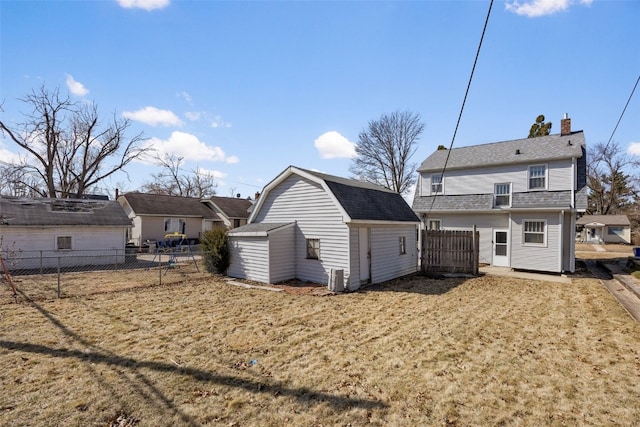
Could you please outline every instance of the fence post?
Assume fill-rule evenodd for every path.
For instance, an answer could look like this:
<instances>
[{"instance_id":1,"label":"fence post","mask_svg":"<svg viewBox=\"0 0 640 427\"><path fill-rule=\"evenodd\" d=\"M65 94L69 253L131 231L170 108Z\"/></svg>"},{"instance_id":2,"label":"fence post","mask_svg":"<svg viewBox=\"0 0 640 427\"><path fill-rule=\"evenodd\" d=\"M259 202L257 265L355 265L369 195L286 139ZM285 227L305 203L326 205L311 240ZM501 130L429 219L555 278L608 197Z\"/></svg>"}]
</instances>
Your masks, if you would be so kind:
<instances>
[{"instance_id":1,"label":"fence post","mask_svg":"<svg viewBox=\"0 0 640 427\"><path fill-rule=\"evenodd\" d=\"M40 275L43 275L43 252L44 251L40 250Z\"/></svg>"},{"instance_id":2,"label":"fence post","mask_svg":"<svg viewBox=\"0 0 640 427\"><path fill-rule=\"evenodd\" d=\"M58 256L57 259L57 290L58 298L61 298L61 292L60 281L61 283L60 276L60 256Z\"/></svg>"},{"instance_id":3,"label":"fence post","mask_svg":"<svg viewBox=\"0 0 640 427\"><path fill-rule=\"evenodd\" d=\"M473 247L473 272L474 276L478 276L479 270L479 262L478 245L476 233L477 233L477 228L475 224L473 226L473 237L472 241Z\"/></svg>"},{"instance_id":4,"label":"fence post","mask_svg":"<svg viewBox=\"0 0 640 427\"><path fill-rule=\"evenodd\" d=\"M159 285L162 285L162 265L161 261L162 253L159 252L158 255L159 274Z\"/></svg>"}]
</instances>

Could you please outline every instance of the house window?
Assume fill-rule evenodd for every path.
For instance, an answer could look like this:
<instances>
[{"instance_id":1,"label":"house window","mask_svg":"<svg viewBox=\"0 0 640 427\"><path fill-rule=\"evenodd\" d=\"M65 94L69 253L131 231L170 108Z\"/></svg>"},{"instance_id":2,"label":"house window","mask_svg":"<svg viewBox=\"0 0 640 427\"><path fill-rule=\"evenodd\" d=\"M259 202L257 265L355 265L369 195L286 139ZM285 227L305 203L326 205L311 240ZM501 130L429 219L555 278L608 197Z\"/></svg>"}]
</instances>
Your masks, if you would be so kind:
<instances>
[{"instance_id":1,"label":"house window","mask_svg":"<svg viewBox=\"0 0 640 427\"><path fill-rule=\"evenodd\" d=\"M494 189L494 207L499 207L504 206L509 207L511 204L511 183L501 183L499 184L495 184Z\"/></svg>"},{"instance_id":2,"label":"house window","mask_svg":"<svg viewBox=\"0 0 640 427\"><path fill-rule=\"evenodd\" d=\"M427 225L427 230L440 230L441 228L441 220L439 219L429 219Z\"/></svg>"},{"instance_id":3,"label":"house window","mask_svg":"<svg viewBox=\"0 0 640 427\"><path fill-rule=\"evenodd\" d=\"M306 239L306 248L307 254L306 258L309 259L320 259L320 243L319 239Z\"/></svg>"},{"instance_id":4,"label":"house window","mask_svg":"<svg viewBox=\"0 0 640 427\"><path fill-rule=\"evenodd\" d=\"M609 235L623 236L624 232L624 228L620 226L609 226L607 232L608 236Z\"/></svg>"},{"instance_id":5,"label":"house window","mask_svg":"<svg viewBox=\"0 0 640 427\"><path fill-rule=\"evenodd\" d=\"M71 236L58 236L57 239L56 244L56 248L59 250L68 250L72 249L72 240Z\"/></svg>"},{"instance_id":6,"label":"house window","mask_svg":"<svg viewBox=\"0 0 640 427\"><path fill-rule=\"evenodd\" d=\"M400 236L399 240L400 250L400 254L402 255L406 254L406 240L405 236Z\"/></svg>"},{"instance_id":7,"label":"house window","mask_svg":"<svg viewBox=\"0 0 640 427\"><path fill-rule=\"evenodd\" d=\"M432 194L439 193L443 193L443 175L439 174L440 175L432 175L431 178L431 192Z\"/></svg>"},{"instance_id":8,"label":"house window","mask_svg":"<svg viewBox=\"0 0 640 427\"><path fill-rule=\"evenodd\" d=\"M546 221L524 221L523 227L524 237L524 244L540 245L544 245L546 241Z\"/></svg>"},{"instance_id":9,"label":"house window","mask_svg":"<svg viewBox=\"0 0 640 427\"><path fill-rule=\"evenodd\" d=\"M234 219L233 222L233 228L236 228L241 226L242 225L241 221L243 220L240 219Z\"/></svg>"},{"instance_id":10,"label":"house window","mask_svg":"<svg viewBox=\"0 0 640 427\"><path fill-rule=\"evenodd\" d=\"M176 233L185 234L186 220L179 218L166 218L164 221L164 229L165 233Z\"/></svg>"},{"instance_id":11,"label":"house window","mask_svg":"<svg viewBox=\"0 0 640 427\"><path fill-rule=\"evenodd\" d=\"M535 190L546 189L546 181L547 169L546 165L533 165L535 166L530 166L528 171L529 175L529 190Z\"/></svg>"}]
</instances>

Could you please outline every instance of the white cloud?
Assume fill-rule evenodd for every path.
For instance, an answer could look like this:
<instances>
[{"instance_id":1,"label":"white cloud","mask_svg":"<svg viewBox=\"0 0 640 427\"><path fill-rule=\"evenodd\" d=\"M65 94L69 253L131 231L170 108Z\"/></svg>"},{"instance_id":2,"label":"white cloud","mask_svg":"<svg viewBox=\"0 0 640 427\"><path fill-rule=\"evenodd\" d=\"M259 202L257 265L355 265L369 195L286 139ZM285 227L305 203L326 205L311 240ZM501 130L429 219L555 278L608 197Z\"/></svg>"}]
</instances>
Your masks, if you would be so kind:
<instances>
[{"instance_id":1,"label":"white cloud","mask_svg":"<svg viewBox=\"0 0 640 427\"><path fill-rule=\"evenodd\" d=\"M149 11L156 9L161 9L166 7L170 4L170 0L117 0L120 6L124 8L138 8L143 9Z\"/></svg>"},{"instance_id":2,"label":"white cloud","mask_svg":"<svg viewBox=\"0 0 640 427\"><path fill-rule=\"evenodd\" d=\"M629 155L640 156L640 142L631 142L628 147L627 152Z\"/></svg>"},{"instance_id":3,"label":"white cloud","mask_svg":"<svg viewBox=\"0 0 640 427\"><path fill-rule=\"evenodd\" d=\"M509 2L508 0L505 4L505 10L528 17L537 17L554 14L560 12L566 11L573 4L577 2L574 0L533 0L522 2L515 0ZM579 3L585 6L590 6L593 0L580 0Z\"/></svg>"},{"instance_id":4,"label":"white cloud","mask_svg":"<svg viewBox=\"0 0 640 427\"><path fill-rule=\"evenodd\" d=\"M185 112L184 115L187 119L191 121L195 121L199 120L202 115L202 113L200 112Z\"/></svg>"},{"instance_id":5,"label":"white cloud","mask_svg":"<svg viewBox=\"0 0 640 427\"><path fill-rule=\"evenodd\" d=\"M0 143L0 164L7 163L18 163L21 161L21 157L17 154L12 152L5 148Z\"/></svg>"},{"instance_id":6,"label":"white cloud","mask_svg":"<svg viewBox=\"0 0 640 427\"><path fill-rule=\"evenodd\" d=\"M159 138L151 138L146 145L156 150L156 154L162 156L165 154L173 154L188 160L202 161L203 160L216 161L230 163L236 163L240 160L235 156L227 156L223 150L217 146L210 146L201 141L194 135L187 133L174 130L168 140L163 140Z\"/></svg>"},{"instance_id":7,"label":"white cloud","mask_svg":"<svg viewBox=\"0 0 640 427\"><path fill-rule=\"evenodd\" d=\"M314 141L314 145L322 158L326 159L339 158L352 158L356 156L355 145L339 133L335 131L330 131L321 135Z\"/></svg>"},{"instance_id":8,"label":"white cloud","mask_svg":"<svg viewBox=\"0 0 640 427\"><path fill-rule=\"evenodd\" d=\"M223 120L221 116L217 115L212 119L211 126L213 128L229 128L232 126L230 122L227 122Z\"/></svg>"},{"instance_id":9,"label":"white cloud","mask_svg":"<svg viewBox=\"0 0 640 427\"><path fill-rule=\"evenodd\" d=\"M80 96L84 96L88 94L89 90L81 83L77 81L70 75L66 73L66 83L68 88L73 95Z\"/></svg>"},{"instance_id":10,"label":"white cloud","mask_svg":"<svg viewBox=\"0 0 640 427\"><path fill-rule=\"evenodd\" d=\"M135 112L123 112L123 116L126 118L141 122L152 126L156 126L159 124L165 126L178 126L182 124L182 122L171 110L162 110L152 106L148 106Z\"/></svg>"}]
</instances>

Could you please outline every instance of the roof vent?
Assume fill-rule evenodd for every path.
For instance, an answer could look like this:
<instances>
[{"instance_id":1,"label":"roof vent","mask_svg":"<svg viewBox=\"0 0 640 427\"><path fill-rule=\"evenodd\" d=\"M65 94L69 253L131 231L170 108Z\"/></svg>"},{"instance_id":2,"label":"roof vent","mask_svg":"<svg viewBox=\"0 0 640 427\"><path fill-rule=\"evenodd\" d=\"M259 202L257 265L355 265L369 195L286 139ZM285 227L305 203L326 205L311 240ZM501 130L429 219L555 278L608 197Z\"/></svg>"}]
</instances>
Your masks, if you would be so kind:
<instances>
[{"instance_id":1,"label":"roof vent","mask_svg":"<svg viewBox=\"0 0 640 427\"><path fill-rule=\"evenodd\" d=\"M518 149L516 149L515 153L516 155L520 155L521 153L522 152Z\"/></svg>"},{"instance_id":2,"label":"roof vent","mask_svg":"<svg viewBox=\"0 0 640 427\"><path fill-rule=\"evenodd\" d=\"M572 146L572 144L571 140L568 140L567 145L568 146Z\"/></svg>"}]
</instances>

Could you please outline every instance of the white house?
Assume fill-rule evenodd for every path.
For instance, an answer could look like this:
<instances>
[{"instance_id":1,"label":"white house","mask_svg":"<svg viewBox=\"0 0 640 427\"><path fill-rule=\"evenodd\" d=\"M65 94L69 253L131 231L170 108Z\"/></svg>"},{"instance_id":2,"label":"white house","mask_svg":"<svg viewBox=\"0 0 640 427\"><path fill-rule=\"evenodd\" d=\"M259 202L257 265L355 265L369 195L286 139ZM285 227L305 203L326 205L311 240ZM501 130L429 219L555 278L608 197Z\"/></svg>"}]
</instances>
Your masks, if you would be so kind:
<instances>
[{"instance_id":1,"label":"white house","mask_svg":"<svg viewBox=\"0 0 640 427\"><path fill-rule=\"evenodd\" d=\"M125 262L126 231L131 227L131 222L117 202L105 200L71 199L33 199L9 197L0 197L0 254L7 260L10 269L37 269L44 268L111 264Z\"/></svg>"},{"instance_id":2,"label":"white house","mask_svg":"<svg viewBox=\"0 0 640 427\"><path fill-rule=\"evenodd\" d=\"M577 220L578 229L581 229L580 238L581 242L594 243L614 243L631 244L631 223L626 215L584 215Z\"/></svg>"},{"instance_id":3,"label":"white house","mask_svg":"<svg viewBox=\"0 0 640 427\"><path fill-rule=\"evenodd\" d=\"M576 213L585 211L587 206L586 177L586 142L582 131L571 132L571 120L565 114L559 134L436 151L418 167L419 177L412 208L422 218L423 228L432 229L469 230L475 225L480 233L480 262L497 266L553 272L573 272L575 268L575 239Z\"/></svg>"},{"instance_id":4,"label":"white house","mask_svg":"<svg viewBox=\"0 0 640 427\"><path fill-rule=\"evenodd\" d=\"M235 228L246 224L249 216L249 211L253 204L251 200L238 197L234 198L228 197L213 196L208 198L203 199L202 203L206 205L213 210L224 223L224 226L229 229Z\"/></svg>"},{"instance_id":5,"label":"white house","mask_svg":"<svg viewBox=\"0 0 640 427\"><path fill-rule=\"evenodd\" d=\"M265 187L250 216L248 224L229 231L231 264L227 274L232 277L243 278L266 283L274 283L294 279L326 284L331 277L338 290L343 283L346 288L354 290L367 283L377 283L416 272L417 268L417 232L420 221L400 195L377 185L328 175L290 166Z\"/></svg>"}]
</instances>

